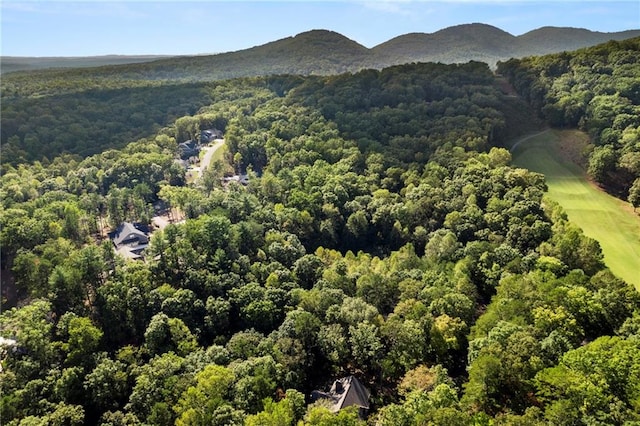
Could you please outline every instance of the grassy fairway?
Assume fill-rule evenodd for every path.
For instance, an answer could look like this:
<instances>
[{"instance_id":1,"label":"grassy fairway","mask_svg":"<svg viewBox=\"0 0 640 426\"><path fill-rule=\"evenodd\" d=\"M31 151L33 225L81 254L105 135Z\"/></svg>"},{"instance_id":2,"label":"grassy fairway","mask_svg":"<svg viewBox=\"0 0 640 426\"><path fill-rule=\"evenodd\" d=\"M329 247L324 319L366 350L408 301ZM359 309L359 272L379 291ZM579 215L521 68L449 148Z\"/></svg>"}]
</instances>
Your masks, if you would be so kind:
<instances>
[{"instance_id":1,"label":"grassy fairway","mask_svg":"<svg viewBox=\"0 0 640 426\"><path fill-rule=\"evenodd\" d=\"M585 234L599 241L602 248L606 264L614 273L640 290L640 216L634 213L629 203L624 202L601 191L587 180L582 169L571 160L571 151L575 152L577 142L582 135L574 131L547 131L516 144L512 153L515 165L545 174L549 189L548 196L560 204L567 213L570 220L582 228Z\"/></svg>"}]
</instances>

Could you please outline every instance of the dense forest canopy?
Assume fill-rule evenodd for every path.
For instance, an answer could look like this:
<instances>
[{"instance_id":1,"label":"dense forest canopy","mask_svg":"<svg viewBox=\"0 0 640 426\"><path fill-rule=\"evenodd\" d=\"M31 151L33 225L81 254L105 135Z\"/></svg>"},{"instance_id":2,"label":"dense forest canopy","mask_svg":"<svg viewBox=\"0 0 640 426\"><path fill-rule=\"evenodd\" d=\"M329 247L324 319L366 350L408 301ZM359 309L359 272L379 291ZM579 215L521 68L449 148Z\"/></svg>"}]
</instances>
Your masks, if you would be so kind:
<instances>
[{"instance_id":1,"label":"dense forest canopy","mask_svg":"<svg viewBox=\"0 0 640 426\"><path fill-rule=\"evenodd\" d=\"M20 164L37 160L46 162L64 153L74 154L84 157L104 151L110 148L121 148L130 141L155 133L163 126L171 123L181 116L195 113L201 107L210 103L211 99L200 85L144 85L127 87L92 89L76 93L57 95L54 88L42 89L54 91L37 98L2 99L2 163Z\"/></svg>"},{"instance_id":2,"label":"dense forest canopy","mask_svg":"<svg viewBox=\"0 0 640 426\"><path fill-rule=\"evenodd\" d=\"M597 182L612 192L624 198L628 197L634 206L640 205L640 37L627 40L609 43L586 49L552 55L519 60L515 59L499 64L498 71L508 77L516 89L550 124L560 127L578 127L588 132L594 143L593 149L588 153L587 166L590 176Z\"/></svg>"},{"instance_id":3,"label":"dense forest canopy","mask_svg":"<svg viewBox=\"0 0 640 426\"><path fill-rule=\"evenodd\" d=\"M502 92L487 64L472 62L463 65L417 64L331 76L280 76L238 79L185 87L194 91L186 113L174 120L163 114L154 131L123 147L81 157L66 155L31 163L4 164L0 179L2 270L14 278L19 304L0 314L2 366L0 405L2 424L196 425L263 424L353 425L500 424L617 424L640 421L640 294L605 268L598 243L582 234L557 205L544 197L545 176L510 166L511 154L498 146L509 132L515 101ZM125 261L101 232L125 221L149 223L159 200L185 219L153 232L143 261ZM187 182L184 168L174 161L178 144L214 127L224 131L228 153L225 161L214 162L196 182ZM356 375L371 392L369 420L360 419L355 409L332 414L325 403L309 404L308 395L347 375ZM248 185L221 183L226 172L248 174ZM132 100L160 89L131 89Z\"/></svg>"}]
</instances>

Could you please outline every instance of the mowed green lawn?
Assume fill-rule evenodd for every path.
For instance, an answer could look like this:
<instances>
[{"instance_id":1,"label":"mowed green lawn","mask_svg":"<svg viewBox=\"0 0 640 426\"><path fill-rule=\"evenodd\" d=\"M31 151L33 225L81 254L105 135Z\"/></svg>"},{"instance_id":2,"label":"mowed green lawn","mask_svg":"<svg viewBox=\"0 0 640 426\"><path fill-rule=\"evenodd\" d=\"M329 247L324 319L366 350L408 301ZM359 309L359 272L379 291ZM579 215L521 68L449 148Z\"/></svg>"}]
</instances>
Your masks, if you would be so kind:
<instances>
[{"instance_id":1,"label":"mowed green lawn","mask_svg":"<svg viewBox=\"0 0 640 426\"><path fill-rule=\"evenodd\" d=\"M603 251L606 265L617 275L640 290L640 216L634 212L629 203L624 202L601 191L587 180L582 169L570 160L566 154L567 144L571 144L571 132L549 131L518 143L512 153L515 165L544 174L549 188L548 196L560 204L567 213L570 220L582 228L586 235L599 241Z\"/></svg>"}]
</instances>

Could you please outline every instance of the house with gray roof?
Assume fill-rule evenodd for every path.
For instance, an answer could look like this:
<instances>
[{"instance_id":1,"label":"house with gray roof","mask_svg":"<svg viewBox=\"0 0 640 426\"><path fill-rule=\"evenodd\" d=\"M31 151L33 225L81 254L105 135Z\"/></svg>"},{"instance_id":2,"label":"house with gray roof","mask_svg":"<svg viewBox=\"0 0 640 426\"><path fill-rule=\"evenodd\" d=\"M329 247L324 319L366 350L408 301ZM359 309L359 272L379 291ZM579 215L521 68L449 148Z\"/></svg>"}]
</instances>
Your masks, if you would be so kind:
<instances>
[{"instance_id":1,"label":"house with gray roof","mask_svg":"<svg viewBox=\"0 0 640 426\"><path fill-rule=\"evenodd\" d=\"M214 128L210 129L204 130L201 132L200 139L200 143L205 144L213 142L216 139L222 138L222 131L221 131L217 129Z\"/></svg>"},{"instance_id":2,"label":"house with gray roof","mask_svg":"<svg viewBox=\"0 0 640 426\"><path fill-rule=\"evenodd\" d=\"M149 232L148 227L142 224L136 224L128 222L123 222L117 229L110 234L111 239L117 252L126 258L133 259L142 259L143 257L142 252L148 247L149 239Z\"/></svg>"},{"instance_id":3,"label":"house with gray roof","mask_svg":"<svg viewBox=\"0 0 640 426\"><path fill-rule=\"evenodd\" d=\"M180 143L178 146L178 154L181 160L188 160L193 157L197 158L200 152L201 148L200 144L194 140L191 140Z\"/></svg>"},{"instance_id":4,"label":"house with gray roof","mask_svg":"<svg viewBox=\"0 0 640 426\"><path fill-rule=\"evenodd\" d=\"M351 406L358 406L360 418L365 418L368 412L370 406L369 404L370 392L355 376L348 376L334 381L330 390L326 392L316 390L312 392L311 398L313 402L322 399L327 399L331 404L329 408L334 413L342 409Z\"/></svg>"}]
</instances>

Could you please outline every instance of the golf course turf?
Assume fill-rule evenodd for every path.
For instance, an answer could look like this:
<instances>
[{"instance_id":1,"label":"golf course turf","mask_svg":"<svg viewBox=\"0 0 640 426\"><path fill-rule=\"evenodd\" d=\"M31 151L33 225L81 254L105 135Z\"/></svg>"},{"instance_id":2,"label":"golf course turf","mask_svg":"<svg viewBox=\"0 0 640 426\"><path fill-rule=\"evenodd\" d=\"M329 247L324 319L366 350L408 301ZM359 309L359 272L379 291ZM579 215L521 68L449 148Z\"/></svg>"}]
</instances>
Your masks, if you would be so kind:
<instances>
[{"instance_id":1,"label":"golf course turf","mask_svg":"<svg viewBox=\"0 0 640 426\"><path fill-rule=\"evenodd\" d=\"M576 144L584 135L576 131L566 131L548 130L519 140L512 147L513 165L544 174L549 189L548 196L562 206L571 221L580 227L586 235L598 241L602 248L605 262L612 272L640 290L640 215L634 212L630 204L605 193L588 180L582 168L572 161L572 152L576 152Z\"/></svg>"}]
</instances>

